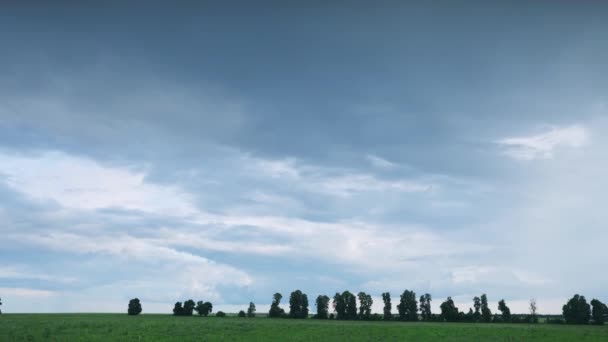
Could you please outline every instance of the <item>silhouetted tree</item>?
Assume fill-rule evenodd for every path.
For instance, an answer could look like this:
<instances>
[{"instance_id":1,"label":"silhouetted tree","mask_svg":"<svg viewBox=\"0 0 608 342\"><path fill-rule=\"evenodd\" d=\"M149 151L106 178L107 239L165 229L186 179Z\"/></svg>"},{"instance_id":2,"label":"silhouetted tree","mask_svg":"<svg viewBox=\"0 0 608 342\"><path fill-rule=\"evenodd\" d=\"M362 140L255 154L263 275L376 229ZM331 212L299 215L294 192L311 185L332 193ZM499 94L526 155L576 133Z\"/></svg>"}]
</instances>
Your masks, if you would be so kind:
<instances>
[{"instance_id":1,"label":"silhouetted tree","mask_svg":"<svg viewBox=\"0 0 608 342\"><path fill-rule=\"evenodd\" d=\"M350 291L346 291L341 295L345 298L346 306L346 313L347 319L352 320L356 320L357 318L357 308L356 299L355 295L349 292Z\"/></svg>"},{"instance_id":2,"label":"silhouetted tree","mask_svg":"<svg viewBox=\"0 0 608 342\"><path fill-rule=\"evenodd\" d=\"M316 316L317 319L327 319L328 317L328 308L330 299L328 296L324 295L319 295L316 300L317 313Z\"/></svg>"},{"instance_id":3,"label":"silhouetted tree","mask_svg":"<svg viewBox=\"0 0 608 342\"><path fill-rule=\"evenodd\" d=\"M255 317L256 308L254 303L252 302L250 302L247 312L247 317L251 317L251 318Z\"/></svg>"},{"instance_id":4,"label":"silhouetted tree","mask_svg":"<svg viewBox=\"0 0 608 342\"><path fill-rule=\"evenodd\" d=\"M382 296L384 304L384 310L383 308L384 317L383 315L384 320L392 320L392 316L391 309L392 311L391 297L389 292L384 292L386 293L382 293Z\"/></svg>"},{"instance_id":5,"label":"silhouetted tree","mask_svg":"<svg viewBox=\"0 0 608 342\"><path fill-rule=\"evenodd\" d=\"M458 309L455 305L451 297L448 297L447 300L440 305L441 313L441 317L444 321L451 322L457 322L459 319L459 313Z\"/></svg>"},{"instance_id":6,"label":"silhouetted tree","mask_svg":"<svg viewBox=\"0 0 608 342\"><path fill-rule=\"evenodd\" d=\"M173 313L176 316L181 316L184 314L184 310L182 304L182 302L176 302L174 306Z\"/></svg>"},{"instance_id":7,"label":"silhouetted tree","mask_svg":"<svg viewBox=\"0 0 608 342\"><path fill-rule=\"evenodd\" d=\"M128 308L128 315L139 315L142 311L142 307L139 299L138 298L134 298L129 301Z\"/></svg>"},{"instance_id":8,"label":"silhouetted tree","mask_svg":"<svg viewBox=\"0 0 608 342\"><path fill-rule=\"evenodd\" d=\"M476 296L476 297L473 298L474 304L474 308L473 321L476 322L480 322L481 320L481 302L480 298Z\"/></svg>"},{"instance_id":9,"label":"silhouetted tree","mask_svg":"<svg viewBox=\"0 0 608 342\"><path fill-rule=\"evenodd\" d=\"M273 300L271 304L269 312L268 317L272 318L283 317L285 313L283 309L279 307L280 302L283 296L279 293L275 293L273 296Z\"/></svg>"},{"instance_id":10,"label":"silhouetted tree","mask_svg":"<svg viewBox=\"0 0 608 342\"><path fill-rule=\"evenodd\" d=\"M208 314L212 312L212 303L208 302L198 301L196 305L195 310L198 314L200 316L208 316Z\"/></svg>"},{"instance_id":11,"label":"silhouetted tree","mask_svg":"<svg viewBox=\"0 0 608 342\"><path fill-rule=\"evenodd\" d=\"M364 292L359 292L357 296L359 300L359 317L364 320L369 320L371 317L371 308L373 304L373 300L372 297Z\"/></svg>"},{"instance_id":12,"label":"silhouetted tree","mask_svg":"<svg viewBox=\"0 0 608 342\"><path fill-rule=\"evenodd\" d=\"M357 318L356 298L353 294L348 291L344 291L342 294L338 293L335 294L333 301L334 308L337 314L337 319L342 320L353 320Z\"/></svg>"},{"instance_id":13,"label":"silhouetted tree","mask_svg":"<svg viewBox=\"0 0 608 342\"><path fill-rule=\"evenodd\" d=\"M482 294L481 299L481 311L482 321L486 323L490 323L492 319L492 315L491 311L488 306L487 296L484 294Z\"/></svg>"},{"instance_id":14,"label":"silhouetted tree","mask_svg":"<svg viewBox=\"0 0 608 342\"><path fill-rule=\"evenodd\" d=\"M223 311L219 311L214 315L217 317L225 317L226 315Z\"/></svg>"},{"instance_id":15,"label":"silhouetted tree","mask_svg":"<svg viewBox=\"0 0 608 342\"><path fill-rule=\"evenodd\" d=\"M468 322L474 322L475 317L472 308L469 308L469 310L465 317L465 321Z\"/></svg>"},{"instance_id":16,"label":"silhouetted tree","mask_svg":"<svg viewBox=\"0 0 608 342\"><path fill-rule=\"evenodd\" d=\"M308 304L309 306L307 295L298 290L291 292L290 299L290 308L289 317L294 318L307 318L309 313Z\"/></svg>"},{"instance_id":17,"label":"silhouetted tree","mask_svg":"<svg viewBox=\"0 0 608 342\"><path fill-rule=\"evenodd\" d=\"M186 316L192 316L196 304L192 299L188 299L190 300L185 301L183 307L183 315Z\"/></svg>"},{"instance_id":18,"label":"silhouetted tree","mask_svg":"<svg viewBox=\"0 0 608 342\"><path fill-rule=\"evenodd\" d=\"M608 308L605 304L600 301L596 299L592 299L594 300L591 300L592 309L591 314L593 319L593 323L598 325L602 325L604 324L606 320L606 316L608 315Z\"/></svg>"},{"instance_id":19,"label":"silhouetted tree","mask_svg":"<svg viewBox=\"0 0 608 342\"><path fill-rule=\"evenodd\" d=\"M506 304L504 300L505 299L501 299L498 304L498 310L501 311L502 317L502 321L505 322L510 322L511 320L511 313L509 308Z\"/></svg>"},{"instance_id":20,"label":"silhouetted tree","mask_svg":"<svg viewBox=\"0 0 608 342\"><path fill-rule=\"evenodd\" d=\"M238 318L239 317L243 318L246 317L246 313L242 310L240 310L238 314Z\"/></svg>"},{"instance_id":21,"label":"silhouetted tree","mask_svg":"<svg viewBox=\"0 0 608 342\"><path fill-rule=\"evenodd\" d=\"M401 304L397 305L400 320L407 321L416 321L418 320L416 295L413 291L405 290L400 298L400 303Z\"/></svg>"},{"instance_id":22,"label":"silhouetted tree","mask_svg":"<svg viewBox=\"0 0 608 342\"><path fill-rule=\"evenodd\" d=\"M537 313L537 307L536 300L535 298L531 298L529 304L529 309L530 315L529 319L530 323L536 323L538 322Z\"/></svg>"},{"instance_id":23,"label":"silhouetted tree","mask_svg":"<svg viewBox=\"0 0 608 342\"><path fill-rule=\"evenodd\" d=\"M422 319L422 320L426 321L430 321L432 316L431 307L431 303L432 299L430 294L426 293L420 297L420 311Z\"/></svg>"},{"instance_id":24,"label":"silhouetted tree","mask_svg":"<svg viewBox=\"0 0 608 342\"><path fill-rule=\"evenodd\" d=\"M0 307L2 304L1 298L0 297ZM2 314L2 312L0 309L0 314Z\"/></svg>"},{"instance_id":25,"label":"silhouetted tree","mask_svg":"<svg viewBox=\"0 0 608 342\"><path fill-rule=\"evenodd\" d=\"M588 324L591 316L590 307L586 300L584 296L580 296L576 293L563 307L563 315L566 323L571 324Z\"/></svg>"}]
</instances>

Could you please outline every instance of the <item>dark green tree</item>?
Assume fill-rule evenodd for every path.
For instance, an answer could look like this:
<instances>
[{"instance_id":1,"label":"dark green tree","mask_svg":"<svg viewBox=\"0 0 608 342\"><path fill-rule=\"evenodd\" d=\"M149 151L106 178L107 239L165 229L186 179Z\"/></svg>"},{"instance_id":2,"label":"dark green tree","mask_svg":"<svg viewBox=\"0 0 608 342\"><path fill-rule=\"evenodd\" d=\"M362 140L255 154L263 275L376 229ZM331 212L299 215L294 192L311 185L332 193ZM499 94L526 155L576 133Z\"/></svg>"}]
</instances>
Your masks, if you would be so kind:
<instances>
[{"instance_id":1,"label":"dark green tree","mask_svg":"<svg viewBox=\"0 0 608 342\"><path fill-rule=\"evenodd\" d=\"M473 321L476 322L480 322L481 320L481 302L480 298L476 296L476 297L473 298L474 304L474 308Z\"/></svg>"},{"instance_id":2,"label":"dark green tree","mask_svg":"<svg viewBox=\"0 0 608 342\"><path fill-rule=\"evenodd\" d=\"M2 304L1 298L0 297L0 307ZM2 314L2 312L0 309L0 314Z\"/></svg>"},{"instance_id":3,"label":"dark green tree","mask_svg":"<svg viewBox=\"0 0 608 342\"><path fill-rule=\"evenodd\" d=\"M592 299L590 303L592 307L591 315L593 319L593 323L599 325L603 325L605 322L608 315L608 308L605 304L600 301L596 299Z\"/></svg>"},{"instance_id":4,"label":"dark green tree","mask_svg":"<svg viewBox=\"0 0 608 342\"><path fill-rule=\"evenodd\" d=\"M181 316L184 314L184 310L182 304L182 302L176 302L174 306L173 313L176 316Z\"/></svg>"},{"instance_id":5,"label":"dark green tree","mask_svg":"<svg viewBox=\"0 0 608 342\"><path fill-rule=\"evenodd\" d=\"M336 293L333 300L333 305L337 315L337 320L356 320L357 316L356 298L353 294L348 291L344 291L342 294Z\"/></svg>"},{"instance_id":6,"label":"dark green tree","mask_svg":"<svg viewBox=\"0 0 608 342\"><path fill-rule=\"evenodd\" d=\"M199 316L208 316L208 314L212 312L212 303L208 302L198 301L195 307L195 311L197 312Z\"/></svg>"},{"instance_id":7,"label":"dark green tree","mask_svg":"<svg viewBox=\"0 0 608 342\"><path fill-rule=\"evenodd\" d=\"M188 300L184 302L183 311L183 315L186 316L192 316L193 314L194 309L196 305L196 303L191 299Z\"/></svg>"},{"instance_id":8,"label":"dark green tree","mask_svg":"<svg viewBox=\"0 0 608 342\"><path fill-rule=\"evenodd\" d=\"M373 304L373 300L372 297L364 292L359 292L357 296L359 300L359 315L360 319L365 320L369 320L371 317L371 308Z\"/></svg>"},{"instance_id":9,"label":"dark green tree","mask_svg":"<svg viewBox=\"0 0 608 342\"><path fill-rule=\"evenodd\" d=\"M420 313L423 321L430 321L432 317L431 307L431 303L432 299L430 294L426 293L420 297Z\"/></svg>"},{"instance_id":10,"label":"dark green tree","mask_svg":"<svg viewBox=\"0 0 608 342\"><path fill-rule=\"evenodd\" d=\"M336 319L341 320L346 319L346 304L344 300L344 299L340 293L336 292L336 293L333 298L333 304L334 310L336 313Z\"/></svg>"},{"instance_id":11,"label":"dark green tree","mask_svg":"<svg viewBox=\"0 0 608 342\"><path fill-rule=\"evenodd\" d=\"M490 323L492 319L492 315L491 311L488 306L487 296L484 294L482 294L481 299L481 311L482 321L486 323Z\"/></svg>"},{"instance_id":12,"label":"dark green tree","mask_svg":"<svg viewBox=\"0 0 608 342\"><path fill-rule=\"evenodd\" d=\"M357 318L357 308L356 299L355 295L349 292L350 291L346 291L341 295L345 298L346 308L346 313L347 319L352 320L356 320Z\"/></svg>"},{"instance_id":13,"label":"dark green tree","mask_svg":"<svg viewBox=\"0 0 608 342\"><path fill-rule=\"evenodd\" d=\"M389 292L384 292L386 293L382 293L383 303L384 301L384 307L383 311L384 315L383 318L385 320L392 320L392 316L391 309L392 311L391 297Z\"/></svg>"},{"instance_id":14,"label":"dark green tree","mask_svg":"<svg viewBox=\"0 0 608 342\"><path fill-rule=\"evenodd\" d=\"M222 311L218 311L215 316L218 317L224 317L227 315Z\"/></svg>"},{"instance_id":15,"label":"dark green tree","mask_svg":"<svg viewBox=\"0 0 608 342\"><path fill-rule=\"evenodd\" d=\"M459 319L459 313L458 309L455 305L451 297L448 297L447 300L440 305L441 313L441 317L444 321L451 322L457 322Z\"/></svg>"},{"instance_id":16,"label":"dark green tree","mask_svg":"<svg viewBox=\"0 0 608 342\"><path fill-rule=\"evenodd\" d=\"M591 312L589 304L586 301L585 297L575 294L562 308L565 321L569 324L588 324L591 316Z\"/></svg>"},{"instance_id":17,"label":"dark green tree","mask_svg":"<svg viewBox=\"0 0 608 342\"><path fill-rule=\"evenodd\" d=\"M139 315L142 311L142 307L139 299L138 298L134 298L129 301L128 308L128 315Z\"/></svg>"},{"instance_id":18,"label":"dark green tree","mask_svg":"<svg viewBox=\"0 0 608 342\"><path fill-rule=\"evenodd\" d=\"M319 295L316 300L317 313L315 318L320 319L328 319L328 308L330 299L328 296L324 295Z\"/></svg>"},{"instance_id":19,"label":"dark green tree","mask_svg":"<svg viewBox=\"0 0 608 342\"><path fill-rule=\"evenodd\" d=\"M308 300L307 295L303 293L299 290L296 290L291 293L290 298L290 308L289 317L294 318L307 318L308 316L309 310L308 306L309 304Z\"/></svg>"},{"instance_id":20,"label":"dark green tree","mask_svg":"<svg viewBox=\"0 0 608 342\"><path fill-rule=\"evenodd\" d=\"M280 302L283 296L279 293L275 293L273 296L273 300L271 304L269 312L268 317L273 318L284 317L285 313L283 309L279 307Z\"/></svg>"},{"instance_id":21,"label":"dark green tree","mask_svg":"<svg viewBox=\"0 0 608 342\"><path fill-rule=\"evenodd\" d=\"M400 298L400 304L397 305L400 320L407 321L418 321L418 310L415 292L407 290L405 290Z\"/></svg>"},{"instance_id":22,"label":"dark green tree","mask_svg":"<svg viewBox=\"0 0 608 342\"><path fill-rule=\"evenodd\" d=\"M238 317L242 318L246 317L246 313L242 310L240 310L238 314Z\"/></svg>"},{"instance_id":23,"label":"dark green tree","mask_svg":"<svg viewBox=\"0 0 608 342\"><path fill-rule=\"evenodd\" d=\"M255 318L256 307L254 303L252 302L250 302L247 312L247 317L253 318L254 316Z\"/></svg>"},{"instance_id":24,"label":"dark green tree","mask_svg":"<svg viewBox=\"0 0 608 342\"><path fill-rule=\"evenodd\" d=\"M505 322L511 322L511 313L509 308L506 304L504 300L505 299L501 299L498 304L498 310L501 312L502 316L502 321Z\"/></svg>"}]
</instances>

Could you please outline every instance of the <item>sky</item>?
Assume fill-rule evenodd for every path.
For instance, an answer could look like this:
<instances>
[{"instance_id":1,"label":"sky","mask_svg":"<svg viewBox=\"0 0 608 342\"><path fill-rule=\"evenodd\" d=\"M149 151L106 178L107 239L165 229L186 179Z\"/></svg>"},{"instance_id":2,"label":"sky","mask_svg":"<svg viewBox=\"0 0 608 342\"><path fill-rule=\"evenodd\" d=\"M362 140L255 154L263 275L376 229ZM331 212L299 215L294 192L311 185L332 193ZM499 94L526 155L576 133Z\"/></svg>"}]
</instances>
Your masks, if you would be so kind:
<instances>
[{"instance_id":1,"label":"sky","mask_svg":"<svg viewBox=\"0 0 608 342\"><path fill-rule=\"evenodd\" d=\"M433 295L433 312L450 295L461 311L468 311L474 297L487 293L493 313L503 298L515 313L528 313L528 300L535 297L540 313L561 313L561 307L575 292L607 302L608 215L607 204L608 135L608 4L600 2L378 2L217 2L144 3L30 2L0 4L0 294L3 312L125 312L130 298L140 297L144 312L170 313L175 302L189 299L211 301L215 310L237 312L253 301L261 313L267 311L274 292L282 292L287 310L289 293L297 288L308 294L313 312L315 297L344 291L372 293L374 312L382 313L381 292L391 292L394 307L404 289Z\"/></svg>"}]
</instances>

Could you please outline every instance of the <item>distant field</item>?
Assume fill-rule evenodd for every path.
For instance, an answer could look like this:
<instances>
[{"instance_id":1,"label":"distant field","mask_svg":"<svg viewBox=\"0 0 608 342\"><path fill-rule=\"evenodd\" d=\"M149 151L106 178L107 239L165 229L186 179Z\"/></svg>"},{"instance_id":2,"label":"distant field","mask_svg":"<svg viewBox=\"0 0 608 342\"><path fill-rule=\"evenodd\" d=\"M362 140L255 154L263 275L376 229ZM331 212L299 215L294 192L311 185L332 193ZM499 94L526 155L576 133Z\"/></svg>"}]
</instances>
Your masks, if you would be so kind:
<instances>
[{"instance_id":1,"label":"distant field","mask_svg":"<svg viewBox=\"0 0 608 342\"><path fill-rule=\"evenodd\" d=\"M0 341L350 341L499 341L608 341L608 326L566 326L558 325L436 323L369 322L300 320L257 318L175 317L168 315L150 315L132 316L113 314L2 314L0 318Z\"/></svg>"}]
</instances>

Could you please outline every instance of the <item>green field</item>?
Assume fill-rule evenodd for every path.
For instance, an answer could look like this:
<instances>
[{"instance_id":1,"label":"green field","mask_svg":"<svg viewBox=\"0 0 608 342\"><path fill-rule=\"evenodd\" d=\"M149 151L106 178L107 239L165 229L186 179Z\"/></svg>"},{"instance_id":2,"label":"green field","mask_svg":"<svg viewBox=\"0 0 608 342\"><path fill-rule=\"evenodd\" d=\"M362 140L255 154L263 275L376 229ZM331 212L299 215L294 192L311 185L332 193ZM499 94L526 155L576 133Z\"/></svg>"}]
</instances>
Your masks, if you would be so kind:
<instances>
[{"instance_id":1,"label":"green field","mask_svg":"<svg viewBox=\"0 0 608 342\"><path fill-rule=\"evenodd\" d=\"M608 326L574 326L539 324L533 325L519 324L418 323L330 321L227 317L225 318L175 317L167 315L150 315L132 316L113 314L2 314L0 318L0 341L350 341L531 341L608 341Z\"/></svg>"}]
</instances>

